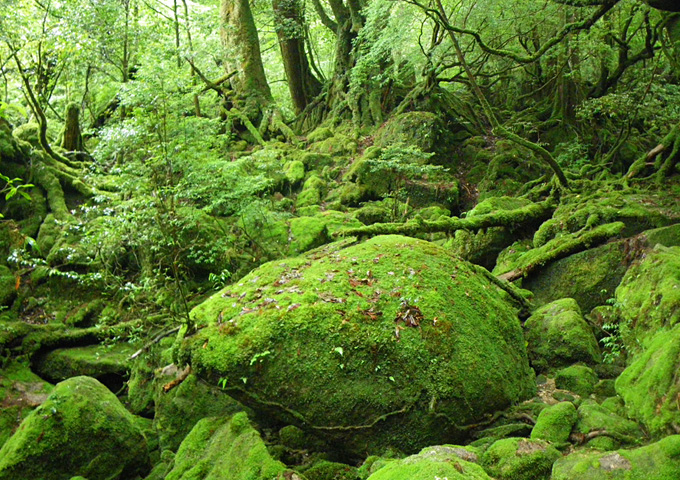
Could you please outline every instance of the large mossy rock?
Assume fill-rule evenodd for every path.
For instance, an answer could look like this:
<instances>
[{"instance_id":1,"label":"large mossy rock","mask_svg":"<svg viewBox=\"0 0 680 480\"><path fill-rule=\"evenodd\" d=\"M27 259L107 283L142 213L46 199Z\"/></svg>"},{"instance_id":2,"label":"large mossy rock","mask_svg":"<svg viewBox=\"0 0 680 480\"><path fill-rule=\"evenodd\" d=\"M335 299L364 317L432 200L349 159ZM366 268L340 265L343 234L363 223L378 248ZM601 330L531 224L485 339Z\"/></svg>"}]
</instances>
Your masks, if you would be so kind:
<instances>
[{"instance_id":1,"label":"large mossy rock","mask_svg":"<svg viewBox=\"0 0 680 480\"><path fill-rule=\"evenodd\" d=\"M547 480L550 476L553 463L561 456L560 452L546 441L534 439L518 438L507 438L496 441L483 453L482 463L489 474L494 478L500 480Z\"/></svg>"},{"instance_id":2,"label":"large mossy rock","mask_svg":"<svg viewBox=\"0 0 680 480\"><path fill-rule=\"evenodd\" d=\"M80 475L92 480L133 478L149 469L146 441L132 416L106 387L93 378L81 376L72 378L58 384L45 401L24 420L18 429L0 450L0 480L61 480Z\"/></svg>"},{"instance_id":3,"label":"large mossy rock","mask_svg":"<svg viewBox=\"0 0 680 480\"><path fill-rule=\"evenodd\" d=\"M492 480L478 463L478 454L470 448L449 445L426 447L418 454L399 460L388 461L384 466L368 477L368 480L431 480L435 479L462 480Z\"/></svg>"},{"instance_id":4,"label":"large mossy rock","mask_svg":"<svg viewBox=\"0 0 680 480\"><path fill-rule=\"evenodd\" d=\"M600 432L603 434L590 439L586 444L587 447L594 448L601 450L614 450L622 446L629 445L635 446L643 436L643 434L637 423L620 416L603 406L592 400L587 400L580 405L578 411L578 420L574 429L574 434L586 437L594 432Z\"/></svg>"},{"instance_id":5,"label":"large mossy rock","mask_svg":"<svg viewBox=\"0 0 680 480\"><path fill-rule=\"evenodd\" d=\"M644 424L651 434L656 437L676 432L680 426L680 411L678 407L678 398L680 398L680 385L677 379L677 375L680 368L680 324L669 331L661 331L648 342L648 346L643 352L636 355L628 367L624 370L616 381L616 391L624 400L627 414L632 418L637 420Z\"/></svg>"},{"instance_id":6,"label":"large mossy rock","mask_svg":"<svg viewBox=\"0 0 680 480\"><path fill-rule=\"evenodd\" d=\"M225 385L227 391L248 406L270 418L322 434L350 452L373 452L390 445L409 453L428 445L462 438L462 426L479 421L486 415L532 395L535 389L518 318L507 293L495 284L487 272L449 254L446 250L428 242L400 236L380 236L355 246L345 240L298 257L266 264L196 307L191 314L198 331L184 339L178 354L181 360L189 362L200 377Z\"/></svg>"},{"instance_id":7,"label":"large mossy rock","mask_svg":"<svg viewBox=\"0 0 680 480\"><path fill-rule=\"evenodd\" d=\"M524 325L528 351L532 366L539 371L545 371L579 362L594 364L602 361L599 347L591 329L582 316L580 308L574 299L564 298L550 303L536 310L532 316L527 319Z\"/></svg>"},{"instance_id":8,"label":"large mossy rock","mask_svg":"<svg viewBox=\"0 0 680 480\"><path fill-rule=\"evenodd\" d=\"M531 439L544 440L558 445L565 444L569 439L572 429L578 418L577 411L573 403L569 402L560 402L541 411L531 432Z\"/></svg>"},{"instance_id":9,"label":"large mossy rock","mask_svg":"<svg viewBox=\"0 0 680 480\"><path fill-rule=\"evenodd\" d=\"M635 449L612 452L602 452L595 450L586 450L573 453L556 461L553 467L551 480L668 480L680 478L680 435L674 435L665 438L656 443Z\"/></svg>"},{"instance_id":10,"label":"large mossy rock","mask_svg":"<svg viewBox=\"0 0 680 480\"><path fill-rule=\"evenodd\" d=\"M252 427L246 414L242 412L230 417L210 417L200 420L181 444L174 458L174 466L164 479L169 480L245 480L302 479L298 475L288 470L284 464L271 458L258 432Z\"/></svg>"},{"instance_id":11,"label":"large mossy rock","mask_svg":"<svg viewBox=\"0 0 680 480\"><path fill-rule=\"evenodd\" d=\"M629 352L634 353L644 349L648 340L659 330L672 327L680 321L680 247L664 247L659 245L646 254L642 261L631 266L616 291L616 303L622 317L621 332L624 345Z\"/></svg>"}]
</instances>

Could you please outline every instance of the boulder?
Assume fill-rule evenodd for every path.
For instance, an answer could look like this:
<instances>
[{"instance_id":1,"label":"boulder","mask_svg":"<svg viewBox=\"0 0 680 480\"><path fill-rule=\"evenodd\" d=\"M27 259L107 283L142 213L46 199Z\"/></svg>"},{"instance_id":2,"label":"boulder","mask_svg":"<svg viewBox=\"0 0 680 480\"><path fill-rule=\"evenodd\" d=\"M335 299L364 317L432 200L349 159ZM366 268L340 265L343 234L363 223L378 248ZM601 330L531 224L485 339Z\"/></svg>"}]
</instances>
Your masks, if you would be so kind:
<instances>
[{"instance_id":1,"label":"boulder","mask_svg":"<svg viewBox=\"0 0 680 480\"><path fill-rule=\"evenodd\" d=\"M577 412L575 406L570 402L560 402L541 411L531 432L531 438L537 440L542 440L557 444L565 444L569 439L572 429L578 418Z\"/></svg>"},{"instance_id":2,"label":"boulder","mask_svg":"<svg viewBox=\"0 0 680 480\"><path fill-rule=\"evenodd\" d=\"M350 452L373 452L391 445L406 452L466 435L463 426L483 419L487 415L533 395L535 387L516 310L507 292L497 285L486 271L450 255L446 250L428 242L400 236L379 236L357 246L348 241L335 243L301 256L263 265L233 285L219 292L190 312L197 332L186 336L178 351L180 360L191 363L194 372L211 383L224 385L225 391L267 418L298 426L326 437Z\"/></svg>"},{"instance_id":3,"label":"boulder","mask_svg":"<svg viewBox=\"0 0 680 480\"><path fill-rule=\"evenodd\" d=\"M415 480L431 480L435 479L462 480L491 480L482 467L477 464L479 455L469 448L450 445L444 445L425 448L419 453L400 460L389 461L370 476L367 480L400 480L404 479Z\"/></svg>"},{"instance_id":4,"label":"boulder","mask_svg":"<svg viewBox=\"0 0 680 480\"><path fill-rule=\"evenodd\" d=\"M553 463L561 456L560 452L548 443L542 440L521 438L505 438L497 441L486 450L482 458L482 463L489 475L499 480L547 480L550 476Z\"/></svg>"},{"instance_id":5,"label":"boulder","mask_svg":"<svg viewBox=\"0 0 680 480\"><path fill-rule=\"evenodd\" d=\"M545 371L551 368L566 366L579 361L589 364L594 364L602 361L599 347L591 329L582 316L580 308L574 299L564 298L550 303L536 310L532 316L527 319L524 326L529 356L533 367L538 371Z\"/></svg>"},{"instance_id":6,"label":"boulder","mask_svg":"<svg viewBox=\"0 0 680 480\"><path fill-rule=\"evenodd\" d=\"M0 450L0 480L61 480L80 475L92 480L104 480L134 477L145 473L149 467L146 441L135 421L135 417L126 410L113 393L95 379L81 375L57 384L47 399L23 421L15 433Z\"/></svg>"},{"instance_id":7,"label":"boulder","mask_svg":"<svg viewBox=\"0 0 680 480\"><path fill-rule=\"evenodd\" d=\"M169 480L265 480L278 479L299 480L303 478L288 470L284 464L273 459L269 454L266 447L259 434L251 425L247 416L243 411L231 417L210 417L200 420L194 427L181 444L174 458L174 466L164 479Z\"/></svg>"},{"instance_id":8,"label":"boulder","mask_svg":"<svg viewBox=\"0 0 680 480\"><path fill-rule=\"evenodd\" d=\"M587 400L578 408L578 419L573 432L578 436L583 436L583 440L587 440L589 434L596 432L600 432L601 434L587 441L586 446L604 451L609 450L614 450L623 446L637 443L639 439L643 437L643 433L636 422L624 418L591 400Z\"/></svg>"},{"instance_id":9,"label":"boulder","mask_svg":"<svg viewBox=\"0 0 680 480\"><path fill-rule=\"evenodd\" d=\"M628 416L642 423L653 436L657 437L671 433L675 433L680 425L680 413L677 402L680 395L680 386L677 381L677 373L680 368L680 324L669 331L662 331L647 342L647 348L641 353L637 354L616 381L615 387L618 394L623 398Z\"/></svg>"},{"instance_id":10,"label":"boulder","mask_svg":"<svg viewBox=\"0 0 680 480\"><path fill-rule=\"evenodd\" d=\"M589 397L594 391L595 386L599 379L594 370L584 365L574 365L560 370L556 373L555 380L556 388L570 391L582 397Z\"/></svg>"},{"instance_id":11,"label":"boulder","mask_svg":"<svg viewBox=\"0 0 680 480\"><path fill-rule=\"evenodd\" d=\"M634 479L657 480L667 480L680 478L680 435L674 435L665 438L657 443L634 449L611 452L602 452L595 450L578 451L561 458L556 461L553 467L551 480L630 480Z\"/></svg>"}]
</instances>

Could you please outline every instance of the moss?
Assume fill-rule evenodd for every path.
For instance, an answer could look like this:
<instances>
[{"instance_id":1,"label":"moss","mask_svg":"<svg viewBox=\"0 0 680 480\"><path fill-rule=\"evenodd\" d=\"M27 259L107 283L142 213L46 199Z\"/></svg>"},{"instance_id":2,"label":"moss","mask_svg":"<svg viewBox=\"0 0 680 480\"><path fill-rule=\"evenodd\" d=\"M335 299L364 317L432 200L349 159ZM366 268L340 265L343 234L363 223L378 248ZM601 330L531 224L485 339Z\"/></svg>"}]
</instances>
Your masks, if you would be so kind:
<instances>
[{"instance_id":1,"label":"moss","mask_svg":"<svg viewBox=\"0 0 680 480\"><path fill-rule=\"evenodd\" d=\"M298 208L320 204L327 188L327 183L319 177L315 175L311 175L305 182L301 191L298 195L296 201L296 207Z\"/></svg>"},{"instance_id":2,"label":"moss","mask_svg":"<svg viewBox=\"0 0 680 480\"><path fill-rule=\"evenodd\" d=\"M589 441L586 446L603 450L613 450L622 446L639 443L640 439L643 437L643 433L636 422L627 419L620 416L603 406L597 404L595 401L587 400L578 408L578 421L575 426L574 431L579 434L586 435L592 432L599 431L604 431L603 435L595 438Z\"/></svg>"},{"instance_id":3,"label":"moss","mask_svg":"<svg viewBox=\"0 0 680 480\"><path fill-rule=\"evenodd\" d=\"M227 391L254 409L266 410L270 418L317 432L355 452L393 445L410 451L443 438L461 437L458 427L533 394L535 386L524 352L524 342L515 312L506 293L484 274L431 243L398 236L386 236L348 247L346 242L332 244L302 256L266 264L194 309L191 315L200 330L183 341L178 360L190 361L198 375L215 382L220 378L227 379ZM361 428L362 435L353 435L351 427Z\"/></svg>"},{"instance_id":4,"label":"moss","mask_svg":"<svg viewBox=\"0 0 680 480\"><path fill-rule=\"evenodd\" d=\"M624 345L629 352L635 352L644 347L648 339L661 329L675 326L680 320L680 247L664 247L660 245L645 255L643 259L629 268L616 291L616 303L622 318L621 335Z\"/></svg>"},{"instance_id":5,"label":"moss","mask_svg":"<svg viewBox=\"0 0 680 480\"><path fill-rule=\"evenodd\" d=\"M603 479L620 480L672 480L680 477L680 436L675 435L667 437L656 443L630 450L619 450L615 452L601 452L589 450L572 453L558 460L554 464L551 480L599 480Z\"/></svg>"},{"instance_id":6,"label":"moss","mask_svg":"<svg viewBox=\"0 0 680 480\"><path fill-rule=\"evenodd\" d=\"M557 371L555 378L555 384L557 388L567 390L575 393L582 397L588 397L594 392L594 388L599 379L594 371L590 368L584 365L573 365Z\"/></svg>"},{"instance_id":7,"label":"moss","mask_svg":"<svg viewBox=\"0 0 680 480\"><path fill-rule=\"evenodd\" d=\"M600 351L596 340L590 328L583 318L580 310L575 300L567 298L552 302L536 310L532 316L526 320L524 327L529 357L533 367L538 371L545 371L578 362L593 364L601 361Z\"/></svg>"},{"instance_id":8,"label":"moss","mask_svg":"<svg viewBox=\"0 0 680 480\"><path fill-rule=\"evenodd\" d=\"M313 143L320 142L333 137L334 135L333 131L327 127L318 127L313 131L308 134L307 137L308 142Z\"/></svg>"},{"instance_id":9,"label":"moss","mask_svg":"<svg viewBox=\"0 0 680 480\"><path fill-rule=\"evenodd\" d=\"M39 132L40 128L38 124L34 122L28 122L16 128L12 133L15 138L22 141L27 142L34 148L39 149L41 148L39 142Z\"/></svg>"},{"instance_id":10,"label":"moss","mask_svg":"<svg viewBox=\"0 0 680 480\"><path fill-rule=\"evenodd\" d=\"M165 478L169 480L201 480L205 479L218 480L268 480L282 478L287 469L285 465L272 459L269 455L263 441L251 425L246 414L242 412L230 417L211 417L200 420L181 444L174 459L174 467Z\"/></svg>"},{"instance_id":11,"label":"moss","mask_svg":"<svg viewBox=\"0 0 680 480\"><path fill-rule=\"evenodd\" d=\"M450 445L443 445L425 448L419 453L400 460L387 461L382 467L375 470L373 474L369 476L367 480L432 480L438 478L452 480L491 480L482 467L476 464L478 456L472 448Z\"/></svg>"},{"instance_id":12,"label":"moss","mask_svg":"<svg viewBox=\"0 0 680 480\"><path fill-rule=\"evenodd\" d=\"M39 375L53 382L58 382L74 376L85 375L96 378L112 390L117 391L121 389L128 374L129 365L128 358L135 352L135 348L129 344L119 343L110 346L98 345L57 349L34 359L34 367Z\"/></svg>"},{"instance_id":13,"label":"moss","mask_svg":"<svg viewBox=\"0 0 680 480\"><path fill-rule=\"evenodd\" d=\"M323 460L315 463L309 468L302 472L307 480L358 480L358 473L357 468L345 464Z\"/></svg>"},{"instance_id":14,"label":"moss","mask_svg":"<svg viewBox=\"0 0 680 480\"><path fill-rule=\"evenodd\" d=\"M17 296L17 290L16 285L17 279L10 269L6 266L0 264L0 306L11 306L14 300Z\"/></svg>"},{"instance_id":15,"label":"moss","mask_svg":"<svg viewBox=\"0 0 680 480\"><path fill-rule=\"evenodd\" d=\"M509 438L496 441L486 450L482 457L482 463L489 475L500 480L547 480L550 476L553 463L561 456L560 452L545 441L533 439L515 438Z\"/></svg>"},{"instance_id":16,"label":"moss","mask_svg":"<svg viewBox=\"0 0 680 480\"><path fill-rule=\"evenodd\" d=\"M304 163L298 160L287 163L284 167L284 174L289 185L294 188L300 185L304 179L305 173L305 168Z\"/></svg>"},{"instance_id":17,"label":"moss","mask_svg":"<svg viewBox=\"0 0 680 480\"><path fill-rule=\"evenodd\" d=\"M74 475L82 475L91 480L116 478L120 476L129 478L145 473L148 468L147 443L132 417L109 390L96 380L88 377L75 377L57 385L46 400L23 421L19 429L4 445L0 451L0 479L26 480L40 478L45 480L69 478Z\"/></svg>"},{"instance_id":18,"label":"moss","mask_svg":"<svg viewBox=\"0 0 680 480\"><path fill-rule=\"evenodd\" d=\"M301 253L322 245L330 241L326 224L322 220L323 217L298 217L290 220L289 253L293 255Z\"/></svg>"},{"instance_id":19,"label":"moss","mask_svg":"<svg viewBox=\"0 0 680 480\"><path fill-rule=\"evenodd\" d=\"M677 373L680 366L680 324L670 330L658 332L654 337L647 341L647 346L645 350L636 354L628 366L616 381L616 390L625 403L627 415L643 424L655 438L673 432L680 424L680 412L677 400L680 393L680 386L677 381Z\"/></svg>"},{"instance_id":20,"label":"moss","mask_svg":"<svg viewBox=\"0 0 680 480\"><path fill-rule=\"evenodd\" d=\"M352 155L356 153L358 147L356 141L345 134L339 133L335 133L332 137L328 137L323 140L313 143L309 148L311 152L330 155L335 157L339 156Z\"/></svg>"},{"instance_id":21,"label":"moss","mask_svg":"<svg viewBox=\"0 0 680 480\"><path fill-rule=\"evenodd\" d=\"M551 443L559 445L565 444L569 439L572 429L578 418L576 409L572 402L560 402L541 411L531 432L531 438L537 440L544 440Z\"/></svg>"},{"instance_id":22,"label":"moss","mask_svg":"<svg viewBox=\"0 0 680 480\"><path fill-rule=\"evenodd\" d=\"M194 375L189 375L179 386L166 393L162 388L163 384L169 383L175 377L159 376L159 380L156 384L154 427L159 437L160 449L165 450L176 451L186 436L201 419L218 415L229 415L243 410L243 406L220 390L217 386L211 386L200 380Z\"/></svg>"},{"instance_id":23,"label":"moss","mask_svg":"<svg viewBox=\"0 0 680 480\"><path fill-rule=\"evenodd\" d=\"M374 145L378 147L384 147L399 144L415 146L424 152L435 153L434 163L446 164L450 162L450 151L451 145L450 132L440 117L432 112L413 111L392 116L375 134Z\"/></svg>"}]
</instances>

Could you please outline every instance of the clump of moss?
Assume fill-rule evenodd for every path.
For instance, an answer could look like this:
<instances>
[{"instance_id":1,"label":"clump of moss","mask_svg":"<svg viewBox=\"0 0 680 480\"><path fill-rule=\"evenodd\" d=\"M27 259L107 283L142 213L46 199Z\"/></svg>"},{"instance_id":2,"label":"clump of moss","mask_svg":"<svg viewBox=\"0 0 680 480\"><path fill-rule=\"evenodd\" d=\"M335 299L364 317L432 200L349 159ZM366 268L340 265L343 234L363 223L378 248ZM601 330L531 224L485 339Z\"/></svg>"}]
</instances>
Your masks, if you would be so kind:
<instances>
[{"instance_id":1,"label":"clump of moss","mask_svg":"<svg viewBox=\"0 0 680 480\"><path fill-rule=\"evenodd\" d=\"M68 478L73 475L82 475L91 480L102 480L121 477L130 478L144 474L149 468L146 442L133 417L110 391L96 380L89 377L74 377L57 385L46 400L24 420L17 431L0 450L0 479L29 480L39 478L47 480Z\"/></svg>"},{"instance_id":2,"label":"clump of moss","mask_svg":"<svg viewBox=\"0 0 680 480\"><path fill-rule=\"evenodd\" d=\"M548 480L553 464L561 455L557 449L544 441L535 439L515 438L507 438L498 441L491 445L484 453L482 457L482 463L489 475L500 480Z\"/></svg>"},{"instance_id":3,"label":"clump of moss","mask_svg":"<svg viewBox=\"0 0 680 480\"><path fill-rule=\"evenodd\" d=\"M257 432L251 425L246 414L241 412L229 417L211 417L200 420L183 441L174 457L174 466L164 479L169 480L200 480L208 478L218 480L268 480L282 476L289 471L284 464L271 458L264 443Z\"/></svg>"},{"instance_id":4,"label":"clump of moss","mask_svg":"<svg viewBox=\"0 0 680 480\"><path fill-rule=\"evenodd\" d=\"M642 432L636 422L624 418L591 400L585 400L578 409L578 420L573 431L577 434L586 436L593 432L601 432L602 434L588 441L585 445L591 448L596 448L600 450L614 450L624 445L637 444L642 436Z\"/></svg>"},{"instance_id":5,"label":"clump of moss","mask_svg":"<svg viewBox=\"0 0 680 480\"><path fill-rule=\"evenodd\" d=\"M628 366L621 374L616 381L616 391L623 398L628 416L641 422L654 437L673 433L680 423L680 414L677 401L680 390L677 380L677 373L680 366L680 325L676 325L673 329L666 331L662 330L649 340L644 351L636 354Z\"/></svg>"},{"instance_id":6,"label":"clump of moss","mask_svg":"<svg viewBox=\"0 0 680 480\"><path fill-rule=\"evenodd\" d=\"M588 397L594 392L594 388L599 379L593 369L584 365L573 365L557 371L555 378L555 384L557 388L567 390L577 394L582 397Z\"/></svg>"},{"instance_id":7,"label":"clump of moss","mask_svg":"<svg viewBox=\"0 0 680 480\"><path fill-rule=\"evenodd\" d=\"M189 361L198 375L215 383L224 378L228 392L255 410L266 411L268 417L314 431L353 452L373 451L392 445L410 452L443 438L462 437L460 427L533 394L535 386L524 351L524 341L514 307L507 293L480 271L431 243L401 236L381 236L351 247L346 241L331 244L304 256L268 263L198 306L191 315L199 331L185 339L179 350L179 360ZM361 428L362 435L352 435L354 427Z\"/></svg>"},{"instance_id":8,"label":"clump of moss","mask_svg":"<svg viewBox=\"0 0 680 480\"><path fill-rule=\"evenodd\" d=\"M578 418L577 411L572 402L560 402L541 411L531 432L531 439L543 440L559 446L567 443L573 427Z\"/></svg>"},{"instance_id":9,"label":"clump of moss","mask_svg":"<svg viewBox=\"0 0 680 480\"><path fill-rule=\"evenodd\" d=\"M473 448L450 445L442 445L424 448L420 453L398 460L392 460L385 463L367 478L370 480L430 480L438 478L452 480L491 480L482 467L476 463L480 459L478 454Z\"/></svg>"},{"instance_id":10,"label":"clump of moss","mask_svg":"<svg viewBox=\"0 0 680 480\"><path fill-rule=\"evenodd\" d=\"M594 450L577 451L557 460L554 465L551 480L600 480L604 478L615 480L642 479L653 480L667 480L680 478L680 436L674 435L665 438L656 443L630 450L618 450L614 452L602 452Z\"/></svg>"},{"instance_id":11,"label":"clump of moss","mask_svg":"<svg viewBox=\"0 0 680 480\"><path fill-rule=\"evenodd\" d=\"M306 469L302 472L307 480L358 480L358 472L356 467L340 463L322 460L314 463L311 467Z\"/></svg>"},{"instance_id":12,"label":"clump of moss","mask_svg":"<svg viewBox=\"0 0 680 480\"><path fill-rule=\"evenodd\" d=\"M601 362L599 347L590 327L583 318L579 307L575 300L568 298L564 298L550 303L538 309L525 323L525 334L528 344L527 348L532 365L539 371L545 371L581 361L590 364Z\"/></svg>"}]
</instances>

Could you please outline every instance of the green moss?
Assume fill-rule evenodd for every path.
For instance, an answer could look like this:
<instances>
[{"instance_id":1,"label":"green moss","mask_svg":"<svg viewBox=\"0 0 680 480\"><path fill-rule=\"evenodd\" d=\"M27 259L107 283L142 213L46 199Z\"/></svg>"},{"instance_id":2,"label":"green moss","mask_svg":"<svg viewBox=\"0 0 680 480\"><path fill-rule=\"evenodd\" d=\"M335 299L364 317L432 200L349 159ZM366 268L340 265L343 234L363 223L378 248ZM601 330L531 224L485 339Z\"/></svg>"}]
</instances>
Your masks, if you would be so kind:
<instances>
[{"instance_id":1,"label":"green moss","mask_svg":"<svg viewBox=\"0 0 680 480\"><path fill-rule=\"evenodd\" d=\"M523 287L530 290L534 293L534 300L536 305L542 305L563 298L574 298L584 312L589 312L595 307L603 304L611 298L627 269L626 259L626 242L622 241L609 243L577 253L556 261L544 267L534 275L523 280Z\"/></svg>"},{"instance_id":2,"label":"green moss","mask_svg":"<svg viewBox=\"0 0 680 480\"><path fill-rule=\"evenodd\" d=\"M303 471L304 475L307 480L358 480L358 473L357 468L344 464L322 460L315 463L309 468Z\"/></svg>"},{"instance_id":3,"label":"green moss","mask_svg":"<svg viewBox=\"0 0 680 480\"><path fill-rule=\"evenodd\" d=\"M576 409L572 402L560 402L541 411L531 432L531 438L537 440L544 440L551 443L559 445L565 444L569 439L572 429L578 418Z\"/></svg>"},{"instance_id":4,"label":"green moss","mask_svg":"<svg viewBox=\"0 0 680 480\"><path fill-rule=\"evenodd\" d=\"M287 163L284 167L284 174L288 182L291 187L296 187L301 184L304 179L305 173L305 167L302 161L297 160Z\"/></svg>"},{"instance_id":5,"label":"green moss","mask_svg":"<svg viewBox=\"0 0 680 480\"><path fill-rule=\"evenodd\" d=\"M326 127L319 127L308 134L307 137L308 142L313 143L320 142L330 138L334 136L333 132L330 128Z\"/></svg>"},{"instance_id":6,"label":"green moss","mask_svg":"<svg viewBox=\"0 0 680 480\"><path fill-rule=\"evenodd\" d=\"M34 367L39 375L53 382L59 382L78 375L85 375L96 378L114 390L119 389L122 385L129 369L128 358L135 352L135 348L129 344L119 343L110 346L98 345L60 349L54 350L34 360Z\"/></svg>"},{"instance_id":7,"label":"green moss","mask_svg":"<svg viewBox=\"0 0 680 480\"><path fill-rule=\"evenodd\" d=\"M0 480L33 480L38 478L46 480L69 478L74 475L81 475L93 480L123 477L132 478L148 470L148 457L146 443L132 416L109 390L93 378L76 376L57 385L46 400L24 420L17 431L0 450Z\"/></svg>"},{"instance_id":8,"label":"green moss","mask_svg":"<svg viewBox=\"0 0 680 480\"><path fill-rule=\"evenodd\" d=\"M613 450L622 446L639 443L640 439L643 437L643 433L636 422L623 418L605 407L597 404L595 401L587 400L578 408L578 421L575 426L575 432L585 435L597 431L604 431L603 435L590 440L586 445L592 448L598 448L601 450Z\"/></svg>"},{"instance_id":9,"label":"green moss","mask_svg":"<svg viewBox=\"0 0 680 480\"><path fill-rule=\"evenodd\" d=\"M452 480L491 480L482 467L475 463L478 459L478 455L472 448L450 445L444 445L425 448L419 453L400 460L389 461L369 476L367 480L432 480L438 478Z\"/></svg>"},{"instance_id":10,"label":"green moss","mask_svg":"<svg viewBox=\"0 0 680 480\"><path fill-rule=\"evenodd\" d=\"M637 480L641 479L650 480L672 480L680 478L680 436L674 435L650 445L630 450L619 450L615 452L601 452L589 450L576 452L557 460L554 465L551 480Z\"/></svg>"},{"instance_id":11,"label":"green moss","mask_svg":"<svg viewBox=\"0 0 680 480\"><path fill-rule=\"evenodd\" d=\"M599 348L596 340L590 328L583 318L575 299L565 298L548 304L538 309L525 323L525 335L528 343L527 347L530 360L534 368L540 371L544 371L578 362L584 362L588 364L598 363L601 359Z\"/></svg>"},{"instance_id":12,"label":"green moss","mask_svg":"<svg viewBox=\"0 0 680 480\"><path fill-rule=\"evenodd\" d=\"M524 352L524 341L516 314L505 292L478 270L431 243L400 236L382 236L348 248L347 242L334 243L304 256L268 263L191 311L199 331L186 339L180 350L180 360L189 361L199 375L216 383L221 377L227 380L227 390L254 409L266 409L270 417L317 432L356 452L393 445L411 451L441 439L460 437L459 427L533 394L535 386ZM352 435L350 426L361 427L362 435Z\"/></svg>"},{"instance_id":13,"label":"green moss","mask_svg":"<svg viewBox=\"0 0 680 480\"><path fill-rule=\"evenodd\" d=\"M17 296L16 285L16 278L10 269L6 266L0 264L0 306L10 306L16 297Z\"/></svg>"},{"instance_id":14,"label":"green moss","mask_svg":"<svg viewBox=\"0 0 680 480\"><path fill-rule=\"evenodd\" d=\"M628 366L616 381L616 391L624 400L628 416L642 423L655 438L673 432L680 423L680 412L677 399L680 394L680 386L677 381L677 373L680 368L680 324L668 331L662 330L649 340L645 350L636 354Z\"/></svg>"},{"instance_id":15,"label":"green moss","mask_svg":"<svg viewBox=\"0 0 680 480\"><path fill-rule=\"evenodd\" d=\"M218 480L268 480L281 478L287 470L285 465L272 459L257 431L250 425L247 415L242 412L230 417L211 417L200 420L181 444L174 459L174 467L165 478L169 480L201 480L205 479Z\"/></svg>"},{"instance_id":16,"label":"green moss","mask_svg":"<svg viewBox=\"0 0 680 480\"><path fill-rule=\"evenodd\" d=\"M34 148L38 149L41 148L39 142L39 132L40 128L38 124L34 122L28 122L16 128L12 133L15 138L22 141L27 142Z\"/></svg>"},{"instance_id":17,"label":"green moss","mask_svg":"<svg viewBox=\"0 0 680 480\"><path fill-rule=\"evenodd\" d=\"M296 207L300 208L320 204L327 188L327 183L319 177L315 175L311 175L305 182L301 191L296 198Z\"/></svg>"},{"instance_id":18,"label":"green moss","mask_svg":"<svg viewBox=\"0 0 680 480\"><path fill-rule=\"evenodd\" d=\"M290 233L289 240L290 242L289 253L295 255L309 250L322 245L330 241L326 224L318 217L298 217L290 220Z\"/></svg>"},{"instance_id":19,"label":"green moss","mask_svg":"<svg viewBox=\"0 0 680 480\"><path fill-rule=\"evenodd\" d=\"M561 456L560 452L548 443L542 440L519 438L508 438L499 440L490 446L484 453L482 457L482 463L489 475L499 480L547 480L550 476L553 463Z\"/></svg>"},{"instance_id":20,"label":"green moss","mask_svg":"<svg viewBox=\"0 0 680 480\"><path fill-rule=\"evenodd\" d=\"M385 147L400 144L414 146L425 152L435 153L434 162L444 164L450 162L449 151L451 143L449 131L439 116L431 112L413 111L392 116L375 134L374 145L378 147Z\"/></svg>"},{"instance_id":21,"label":"green moss","mask_svg":"<svg viewBox=\"0 0 680 480\"><path fill-rule=\"evenodd\" d=\"M557 388L567 390L577 394L582 397L588 397L594 392L594 388L599 379L593 369L584 365L573 365L557 371L555 378L555 384Z\"/></svg>"},{"instance_id":22,"label":"green moss","mask_svg":"<svg viewBox=\"0 0 680 480\"><path fill-rule=\"evenodd\" d=\"M620 329L623 342L628 352L635 352L645 347L647 340L661 329L672 327L680 321L680 247L664 247L660 245L645 255L643 259L629 268L616 291L616 301L622 320Z\"/></svg>"},{"instance_id":23,"label":"green moss","mask_svg":"<svg viewBox=\"0 0 680 480\"><path fill-rule=\"evenodd\" d=\"M159 376L159 380L156 384L154 427L159 437L160 449L165 450L176 451L186 436L201 419L218 415L229 415L243 410L243 406L220 390L215 386L211 386L200 380L194 375L189 375L179 386L166 393L162 390L163 385L173 380L174 376Z\"/></svg>"}]
</instances>

